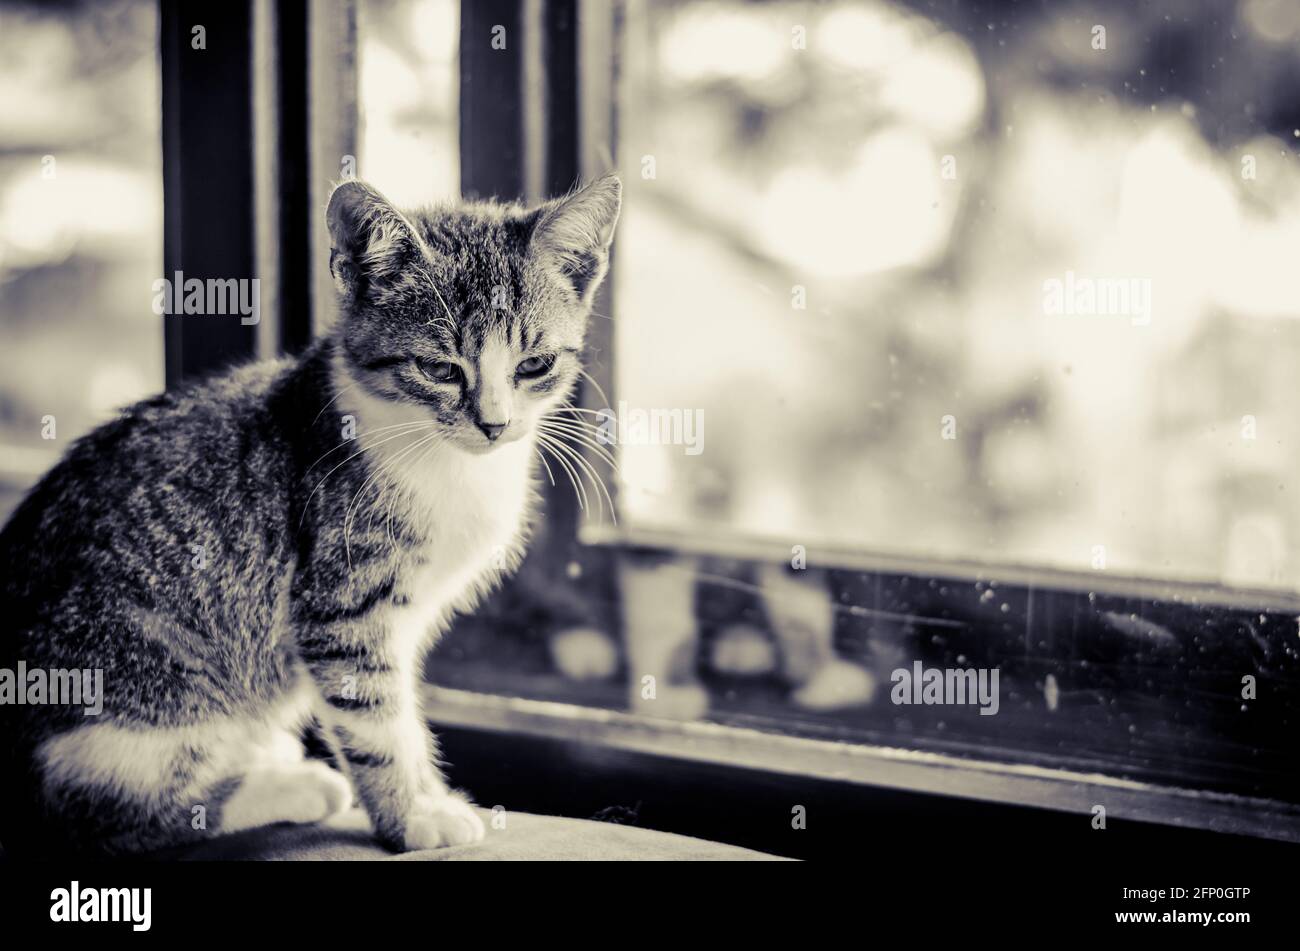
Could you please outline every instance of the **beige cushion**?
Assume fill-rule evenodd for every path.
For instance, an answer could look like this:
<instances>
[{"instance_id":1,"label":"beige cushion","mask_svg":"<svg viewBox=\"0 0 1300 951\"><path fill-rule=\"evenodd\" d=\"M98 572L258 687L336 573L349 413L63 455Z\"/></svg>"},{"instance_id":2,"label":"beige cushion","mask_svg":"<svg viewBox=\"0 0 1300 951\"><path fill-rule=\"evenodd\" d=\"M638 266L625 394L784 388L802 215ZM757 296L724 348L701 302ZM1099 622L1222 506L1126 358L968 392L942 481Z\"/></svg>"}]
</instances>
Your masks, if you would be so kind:
<instances>
[{"instance_id":1,"label":"beige cushion","mask_svg":"<svg viewBox=\"0 0 1300 951\"><path fill-rule=\"evenodd\" d=\"M774 860L778 857L737 847L679 835L602 822L518 813L504 813L505 829L493 828L491 811L478 810L488 828L486 839L478 844L394 855L374 843L363 814L357 810L326 825L310 826L280 825L229 835L161 857L186 860L327 860L470 861L520 860Z\"/></svg>"}]
</instances>

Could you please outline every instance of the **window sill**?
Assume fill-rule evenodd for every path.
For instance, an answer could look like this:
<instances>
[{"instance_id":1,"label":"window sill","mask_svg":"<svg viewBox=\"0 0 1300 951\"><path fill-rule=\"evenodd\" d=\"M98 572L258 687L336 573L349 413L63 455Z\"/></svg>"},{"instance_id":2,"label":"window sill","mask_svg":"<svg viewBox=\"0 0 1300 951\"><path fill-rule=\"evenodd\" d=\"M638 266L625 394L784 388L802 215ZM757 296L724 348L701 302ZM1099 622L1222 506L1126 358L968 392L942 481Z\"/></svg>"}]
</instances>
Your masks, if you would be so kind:
<instances>
[{"instance_id":1,"label":"window sill","mask_svg":"<svg viewBox=\"0 0 1300 951\"><path fill-rule=\"evenodd\" d=\"M699 721L674 721L564 703L517 698L425 685L424 714L433 724L589 744L594 746L752 770L1075 813L1088 823L1095 805L1105 806L1107 817L1300 843L1300 808L1270 800L1150 784L1090 773L965 759L942 754L795 737Z\"/></svg>"},{"instance_id":2,"label":"window sill","mask_svg":"<svg viewBox=\"0 0 1300 951\"><path fill-rule=\"evenodd\" d=\"M822 568L970 581L995 580L1002 584L1075 593L1086 592L1183 604L1189 607L1225 607L1300 613L1300 592L1281 588L1243 588L1208 582L1134 577L1111 571L1073 571L1060 568L931 558L899 553L808 544L808 562ZM719 530L692 529L689 533L666 528L584 521L579 525L579 542L593 547L787 564L792 556L789 543Z\"/></svg>"}]
</instances>

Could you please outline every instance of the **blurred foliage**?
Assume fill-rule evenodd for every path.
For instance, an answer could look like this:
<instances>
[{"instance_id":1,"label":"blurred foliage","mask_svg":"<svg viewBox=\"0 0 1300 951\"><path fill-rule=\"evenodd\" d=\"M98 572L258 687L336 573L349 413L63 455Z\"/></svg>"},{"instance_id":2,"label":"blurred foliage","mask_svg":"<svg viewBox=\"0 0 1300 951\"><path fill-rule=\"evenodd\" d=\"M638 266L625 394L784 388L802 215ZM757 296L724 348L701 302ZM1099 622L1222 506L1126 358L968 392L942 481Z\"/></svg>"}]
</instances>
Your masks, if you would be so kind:
<instances>
[{"instance_id":1,"label":"blurred foliage","mask_svg":"<svg viewBox=\"0 0 1300 951\"><path fill-rule=\"evenodd\" d=\"M630 176L617 275L619 394L632 405L698 407L706 418L706 452L693 458L675 447L625 447L623 502L641 523L721 530L998 565L1045 564L1086 571L1099 544L1116 572L1287 587L1300 583L1300 509L1286 484L1300 434L1284 377L1300 356L1300 306L1286 285L1289 251L1300 234L1295 85L1300 65L1300 7L1263 0L1086 4L801 2L630 3L626 26L620 153ZM1154 312L1150 327L1113 317L1059 318L1043 313L1043 281L1066 273L1151 280ZM942 419L952 416L959 438L941 439ZM1260 166L1254 180L1240 174L1245 154ZM1247 415L1258 421L1258 438L1242 437ZM1106 49L1092 47L1096 25L1106 28ZM807 310L791 306L794 287L806 294ZM654 178L637 174L652 157Z\"/></svg>"},{"instance_id":2,"label":"blurred foliage","mask_svg":"<svg viewBox=\"0 0 1300 951\"><path fill-rule=\"evenodd\" d=\"M0 253L0 483L16 487L37 474L72 440L121 406L162 387L162 327L151 309L152 283L162 272L162 223L156 4L143 0L98 3L0 3ZM42 439L45 417L54 416L56 439Z\"/></svg>"}]
</instances>

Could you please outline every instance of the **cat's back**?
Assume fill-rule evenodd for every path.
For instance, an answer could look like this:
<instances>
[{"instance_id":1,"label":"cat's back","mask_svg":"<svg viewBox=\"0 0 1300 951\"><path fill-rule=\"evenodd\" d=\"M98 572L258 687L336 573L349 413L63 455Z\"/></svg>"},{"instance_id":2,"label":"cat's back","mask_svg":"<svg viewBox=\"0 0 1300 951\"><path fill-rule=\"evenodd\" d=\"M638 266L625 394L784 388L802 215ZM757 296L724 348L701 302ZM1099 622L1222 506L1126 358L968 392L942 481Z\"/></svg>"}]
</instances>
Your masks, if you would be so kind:
<instances>
[{"instance_id":1,"label":"cat's back","mask_svg":"<svg viewBox=\"0 0 1300 951\"><path fill-rule=\"evenodd\" d=\"M111 599L158 606L179 600L186 589L199 597L234 572L233 559L263 556L283 545L286 502L293 464L292 449L277 415L277 393L286 387L294 364L282 361L248 365L199 384L144 400L75 442L18 507L0 534L0 561L6 605L20 628L79 596L77 611L112 609Z\"/></svg>"}]
</instances>

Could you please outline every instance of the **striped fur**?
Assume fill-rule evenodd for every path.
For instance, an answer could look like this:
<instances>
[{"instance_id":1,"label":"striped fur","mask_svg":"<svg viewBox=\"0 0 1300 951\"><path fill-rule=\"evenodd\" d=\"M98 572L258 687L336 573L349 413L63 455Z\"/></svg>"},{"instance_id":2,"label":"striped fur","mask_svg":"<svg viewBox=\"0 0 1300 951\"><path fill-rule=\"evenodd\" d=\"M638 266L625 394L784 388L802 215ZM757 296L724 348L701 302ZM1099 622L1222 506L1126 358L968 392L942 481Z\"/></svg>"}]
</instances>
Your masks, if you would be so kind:
<instances>
[{"instance_id":1,"label":"striped fur","mask_svg":"<svg viewBox=\"0 0 1300 951\"><path fill-rule=\"evenodd\" d=\"M573 389L594 284L603 276L619 200L618 180L607 177L580 193L533 209L489 203L401 213L360 182L337 188L327 214L334 245L331 261L344 317L299 359L248 366L138 404L76 443L26 498L0 534L0 578L6 610L0 631L0 667L103 668L105 707L98 718L69 707L0 705L4 776L0 839L14 852L137 853L269 822L321 820L357 797L381 841L398 850L474 841L484 828L464 799L446 789L419 706L421 658L455 611L467 611L518 562L535 506L536 421ZM310 728L344 774L304 755L299 737ZM540 355L536 376L520 371L522 361Z\"/></svg>"}]
</instances>

